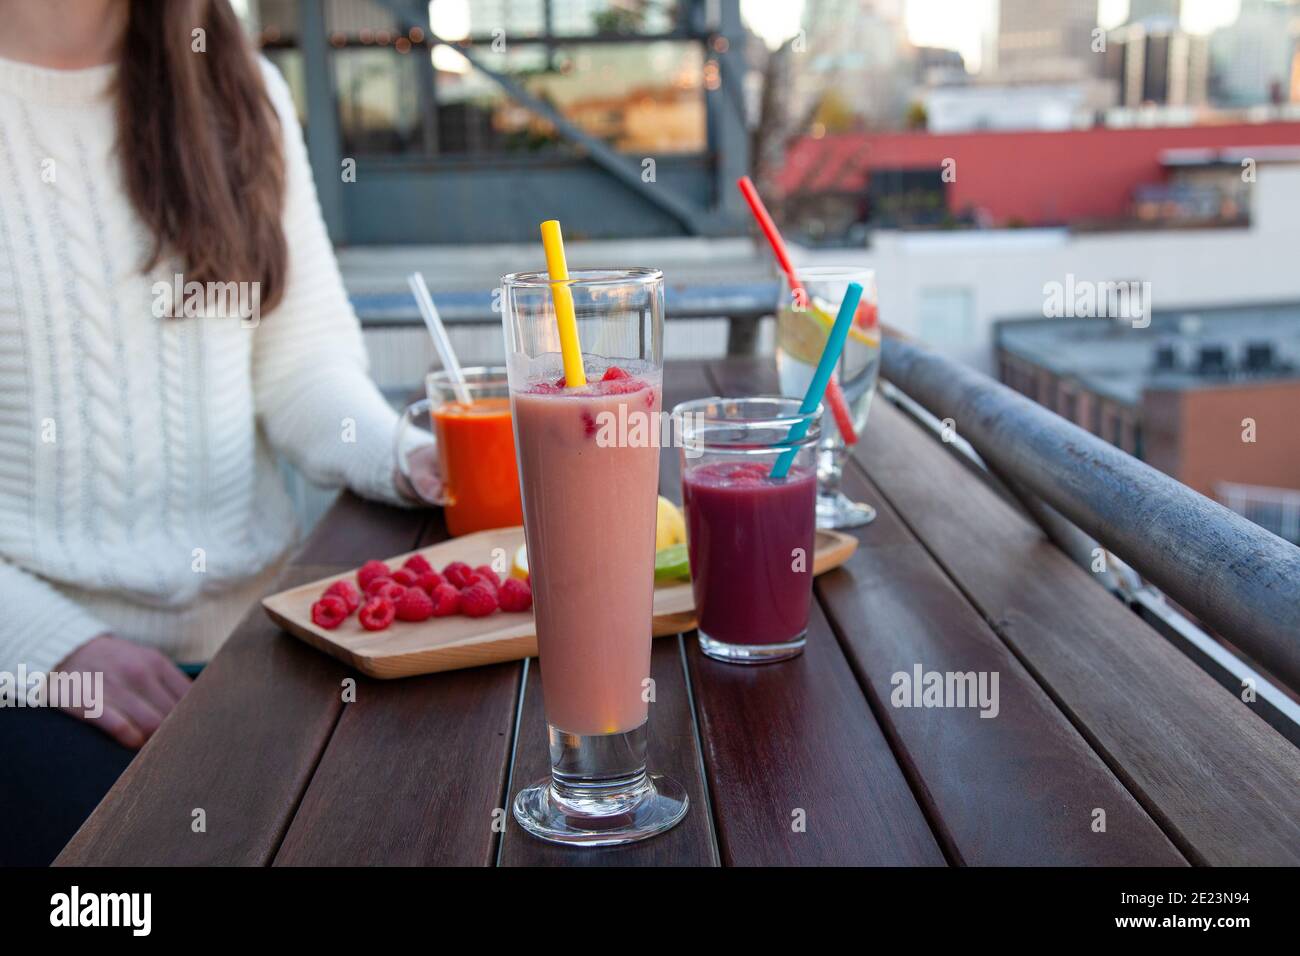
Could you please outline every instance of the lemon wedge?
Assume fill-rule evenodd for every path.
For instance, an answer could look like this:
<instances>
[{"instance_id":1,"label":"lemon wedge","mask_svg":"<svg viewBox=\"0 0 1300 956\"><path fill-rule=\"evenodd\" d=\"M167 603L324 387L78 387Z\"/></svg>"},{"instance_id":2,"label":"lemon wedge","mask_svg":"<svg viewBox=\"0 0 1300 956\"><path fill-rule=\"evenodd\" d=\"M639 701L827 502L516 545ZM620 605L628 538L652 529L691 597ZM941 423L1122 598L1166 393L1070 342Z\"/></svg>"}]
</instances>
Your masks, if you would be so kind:
<instances>
[{"instance_id":1,"label":"lemon wedge","mask_svg":"<svg viewBox=\"0 0 1300 956\"><path fill-rule=\"evenodd\" d=\"M671 501L659 495L657 505L656 550L662 549L672 545L685 544L686 540L686 528L685 521L682 511Z\"/></svg>"}]
</instances>

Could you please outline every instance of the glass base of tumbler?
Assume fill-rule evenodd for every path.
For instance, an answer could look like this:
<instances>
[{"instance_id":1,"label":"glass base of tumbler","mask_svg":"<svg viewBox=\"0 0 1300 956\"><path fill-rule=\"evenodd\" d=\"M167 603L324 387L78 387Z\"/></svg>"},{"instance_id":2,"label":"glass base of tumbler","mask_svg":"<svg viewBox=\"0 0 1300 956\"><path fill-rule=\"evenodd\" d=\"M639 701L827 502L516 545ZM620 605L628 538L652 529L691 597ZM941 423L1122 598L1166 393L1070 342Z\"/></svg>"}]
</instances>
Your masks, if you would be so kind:
<instances>
[{"instance_id":1,"label":"glass base of tumbler","mask_svg":"<svg viewBox=\"0 0 1300 956\"><path fill-rule=\"evenodd\" d=\"M731 644L714 639L703 632L698 631L698 639L701 650L708 657L728 663L751 664L770 663L790 659L802 653L806 643L806 631L802 632L795 640L777 644Z\"/></svg>"},{"instance_id":2,"label":"glass base of tumbler","mask_svg":"<svg viewBox=\"0 0 1300 956\"><path fill-rule=\"evenodd\" d=\"M876 510L870 504L853 502L842 493L837 492L830 494L818 494L816 505L816 524L818 528L829 529L841 529L861 527L871 523L876 517Z\"/></svg>"},{"instance_id":3,"label":"glass base of tumbler","mask_svg":"<svg viewBox=\"0 0 1300 956\"><path fill-rule=\"evenodd\" d=\"M646 727L645 723L631 732L601 735L577 735L549 727L552 776L518 792L512 808L517 822L527 832L544 841L570 845L609 846L643 840L670 829L684 818L690 804L684 788L670 777L645 771Z\"/></svg>"}]
</instances>

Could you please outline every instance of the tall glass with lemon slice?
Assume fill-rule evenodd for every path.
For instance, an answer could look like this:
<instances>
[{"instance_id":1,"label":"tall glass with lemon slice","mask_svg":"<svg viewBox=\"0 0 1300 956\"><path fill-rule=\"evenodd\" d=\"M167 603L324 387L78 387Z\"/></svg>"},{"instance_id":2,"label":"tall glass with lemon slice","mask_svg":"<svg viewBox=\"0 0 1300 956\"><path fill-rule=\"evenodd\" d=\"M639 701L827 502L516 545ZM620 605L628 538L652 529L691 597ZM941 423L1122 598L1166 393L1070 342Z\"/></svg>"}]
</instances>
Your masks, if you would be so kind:
<instances>
[{"instance_id":1,"label":"tall glass with lemon slice","mask_svg":"<svg viewBox=\"0 0 1300 956\"><path fill-rule=\"evenodd\" d=\"M776 356L782 395L794 398L802 397L812 379L840 303L850 282L858 282L864 291L837 369L837 377L846 399L854 429L859 435L865 427L880 367L880 335L874 270L854 267L804 268L798 273L806 292L800 296L783 277L777 312ZM841 490L842 471L848 454L846 441L829 410L823 417L817 456L817 526L824 528L849 528L865 525L875 518L875 509L865 503L852 502Z\"/></svg>"},{"instance_id":2,"label":"tall glass with lemon slice","mask_svg":"<svg viewBox=\"0 0 1300 956\"><path fill-rule=\"evenodd\" d=\"M677 782L646 770L649 707L654 693L650 674L662 383L663 275L656 269L564 273L562 285L550 273L519 273L503 278L510 392L524 511L528 571L532 582L543 700L548 725L552 772L548 778L521 790L514 801L514 817L527 832L551 842L607 846L643 839L675 825L687 811L687 795Z\"/></svg>"}]
</instances>

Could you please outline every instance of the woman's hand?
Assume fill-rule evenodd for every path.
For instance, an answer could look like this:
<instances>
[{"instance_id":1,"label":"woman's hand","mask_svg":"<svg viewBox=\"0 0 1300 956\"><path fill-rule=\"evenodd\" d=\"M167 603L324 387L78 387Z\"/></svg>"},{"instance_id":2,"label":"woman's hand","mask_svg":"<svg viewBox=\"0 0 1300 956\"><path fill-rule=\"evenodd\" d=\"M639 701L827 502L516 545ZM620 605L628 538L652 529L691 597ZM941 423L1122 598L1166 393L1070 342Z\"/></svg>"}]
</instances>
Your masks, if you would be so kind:
<instances>
[{"instance_id":1,"label":"woman's hand","mask_svg":"<svg viewBox=\"0 0 1300 956\"><path fill-rule=\"evenodd\" d=\"M67 713L89 723L129 749L137 749L145 743L192 684L191 680L160 652L104 633L73 650L54 670L62 672L103 673L102 711L98 717L90 717L80 708L61 708Z\"/></svg>"},{"instance_id":2,"label":"woman's hand","mask_svg":"<svg viewBox=\"0 0 1300 956\"><path fill-rule=\"evenodd\" d=\"M413 449L408 455L407 464L411 476L409 480L399 470L395 477L397 488L403 496L418 504L433 505L441 503L444 491L436 445L428 444Z\"/></svg>"}]
</instances>

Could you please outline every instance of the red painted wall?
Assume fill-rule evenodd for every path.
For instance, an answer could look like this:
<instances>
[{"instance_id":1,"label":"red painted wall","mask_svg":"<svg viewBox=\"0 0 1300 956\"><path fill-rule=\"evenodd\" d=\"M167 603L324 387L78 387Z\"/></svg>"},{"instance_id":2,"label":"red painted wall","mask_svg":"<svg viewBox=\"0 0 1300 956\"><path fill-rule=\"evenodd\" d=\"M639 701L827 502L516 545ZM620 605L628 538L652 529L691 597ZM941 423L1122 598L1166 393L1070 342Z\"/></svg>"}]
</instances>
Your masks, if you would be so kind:
<instances>
[{"instance_id":1,"label":"red painted wall","mask_svg":"<svg viewBox=\"0 0 1300 956\"><path fill-rule=\"evenodd\" d=\"M816 139L804 137L792 142L776 182L781 195L834 191L860 193L865 190L871 169L939 168L946 157L956 160L956 180L948 185L949 209L958 214L969 207L988 210L997 225L1016 218L1030 224L1058 224L1084 219L1117 217L1127 213L1135 187L1164 180L1160 157L1165 150L1188 148L1229 148L1261 146L1300 146L1300 122L1133 129L1100 128L1057 132L988 132L936 135L924 133L842 134Z\"/></svg>"}]
</instances>

